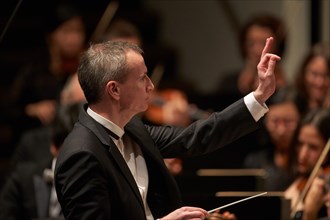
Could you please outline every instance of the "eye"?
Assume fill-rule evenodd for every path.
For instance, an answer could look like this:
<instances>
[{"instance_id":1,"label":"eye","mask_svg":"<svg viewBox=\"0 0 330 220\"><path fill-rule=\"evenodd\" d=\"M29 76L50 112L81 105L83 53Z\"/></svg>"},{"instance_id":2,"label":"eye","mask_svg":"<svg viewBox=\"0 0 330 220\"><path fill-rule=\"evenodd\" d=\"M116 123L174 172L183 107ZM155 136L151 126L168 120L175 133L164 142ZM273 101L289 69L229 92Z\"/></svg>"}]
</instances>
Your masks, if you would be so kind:
<instances>
[{"instance_id":1,"label":"eye","mask_svg":"<svg viewBox=\"0 0 330 220\"><path fill-rule=\"evenodd\" d=\"M310 144L309 147L310 149L314 151L318 151L320 148L320 147L314 144Z\"/></svg>"},{"instance_id":2,"label":"eye","mask_svg":"<svg viewBox=\"0 0 330 220\"><path fill-rule=\"evenodd\" d=\"M140 78L144 81L147 79L147 74L145 74Z\"/></svg>"}]
</instances>

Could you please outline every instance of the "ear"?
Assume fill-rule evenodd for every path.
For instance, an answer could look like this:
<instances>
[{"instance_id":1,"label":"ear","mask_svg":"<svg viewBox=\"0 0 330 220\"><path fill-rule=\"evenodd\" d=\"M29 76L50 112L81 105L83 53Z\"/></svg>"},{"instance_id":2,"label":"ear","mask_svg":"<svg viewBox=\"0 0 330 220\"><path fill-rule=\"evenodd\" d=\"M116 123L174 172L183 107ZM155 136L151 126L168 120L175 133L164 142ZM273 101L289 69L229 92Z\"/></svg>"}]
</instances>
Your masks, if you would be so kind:
<instances>
[{"instance_id":1,"label":"ear","mask_svg":"<svg viewBox=\"0 0 330 220\"><path fill-rule=\"evenodd\" d=\"M114 99L118 100L120 95L120 89L117 82L115 81L109 81L106 85L107 94L108 94Z\"/></svg>"}]
</instances>

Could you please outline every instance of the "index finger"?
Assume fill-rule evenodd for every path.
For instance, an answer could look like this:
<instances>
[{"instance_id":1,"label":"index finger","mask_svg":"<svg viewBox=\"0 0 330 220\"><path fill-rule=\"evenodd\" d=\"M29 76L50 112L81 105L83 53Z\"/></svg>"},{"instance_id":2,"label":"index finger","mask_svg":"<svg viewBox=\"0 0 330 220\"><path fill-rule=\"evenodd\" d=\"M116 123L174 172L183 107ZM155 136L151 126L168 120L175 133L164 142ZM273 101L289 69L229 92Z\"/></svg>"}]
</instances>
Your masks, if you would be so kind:
<instances>
[{"instance_id":1,"label":"index finger","mask_svg":"<svg viewBox=\"0 0 330 220\"><path fill-rule=\"evenodd\" d=\"M262 52L262 57L266 54L270 52L271 52L271 48L273 43L273 39L274 41L273 37L269 37L266 39L266 43L264 48Z\"/></svg>"}]
</instances>

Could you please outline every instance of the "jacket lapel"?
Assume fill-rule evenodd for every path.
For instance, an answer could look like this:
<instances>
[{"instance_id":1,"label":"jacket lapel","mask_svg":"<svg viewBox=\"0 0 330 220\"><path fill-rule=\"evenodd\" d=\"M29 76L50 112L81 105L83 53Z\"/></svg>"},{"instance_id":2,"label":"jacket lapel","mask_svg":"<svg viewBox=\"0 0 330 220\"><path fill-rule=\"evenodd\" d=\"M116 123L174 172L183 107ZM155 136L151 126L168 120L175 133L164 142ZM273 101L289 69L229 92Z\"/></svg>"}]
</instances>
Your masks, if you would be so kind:
<instances>
[{"instance_id":1,"label":"jacket lapel","mask_svg":"<svg viewBox=\"0 0 330 220\"><path fill-rule=\"evenodd\" d=\"M80 123L84 126L91 130L98 138L109 153L109 159L114 161L117 164L120 171L126 179L135 195L140 202L140 203L144 210L144 207L143 202L139 191L136 183L123 157L115 144L110 137L106 130L106 128L101 125L92 118L87 114L86 109L88 107L84 107L84 111L80 114L79 119Z\"/></svg>"},{"instance_id":2,"label":"jacket lapel","mask_svg":"<svg viewBox=\"0 0 330 220\"><path fill-rule=\"evenodd\" d=\"M125 126L125 132L128 133L131 138L133 138L136 143L140 146L143 153L148 155L152 159L156 162L163 161L160 153L157 149L154 142L151 138L149 133L148 133L146 129L142 128L145 126L141 121L140 119L134 118ZM165 167L163 168L166 168L164 163L158 163L160 165ZM150 147L153 146L155 147Z\"/></svg>"},{"instance_id":3,"label":"jacket lapel","mask_svg":"<svg viewBox=\"0 0 330 220\"><path fill-rule=\"evenodd\" d=\"M128 182L133 191L137 198L140 202L143 208L144 208L143 202L138 188L133 176L130 171L123 157L118 149L112 141L111 141L114 146L110 148L109 149L110 156L112 156L113 160L117 163L120 170Z\"/></svg>"},{"instance_id":4,"label":"jacket lapel","mask_svg":"<svg viewBox=\"0 0 330 220\"><path fill-rule=\"evenodd\" d=\"M162 156L160 152L154 142L145 126L139 118L133 118L127 125L125 128L125 132L140 146L144 156L147 166L149 178L148 198L147 198L149 206L155 216L162 216L166 214L172 210L182 206L182 200L180 196L180 192L175 180L172 175L168 175L168 169L165 164Z\"/></svg>"}]
</instances>

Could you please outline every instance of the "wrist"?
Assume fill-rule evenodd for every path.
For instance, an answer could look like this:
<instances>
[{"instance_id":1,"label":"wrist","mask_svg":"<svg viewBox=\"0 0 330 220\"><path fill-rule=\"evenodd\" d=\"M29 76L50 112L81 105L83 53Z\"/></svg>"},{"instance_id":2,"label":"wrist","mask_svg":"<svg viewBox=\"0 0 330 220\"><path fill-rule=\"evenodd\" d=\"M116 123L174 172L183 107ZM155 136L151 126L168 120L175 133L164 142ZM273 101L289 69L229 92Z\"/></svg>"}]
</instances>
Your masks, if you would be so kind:
<instances>
[{"instance_id":1,"label":"wrist","mask_svg":"<svg viewBox=\"0 0 330 220\"><path fill-rule=\"evenodd\" d=\"M263 105L265 103L266 99L264 98L263 97L261 93L260 94L257 90L253 92L253 95L258 103L261 105Z\"/></svg>"}]
</instances>

